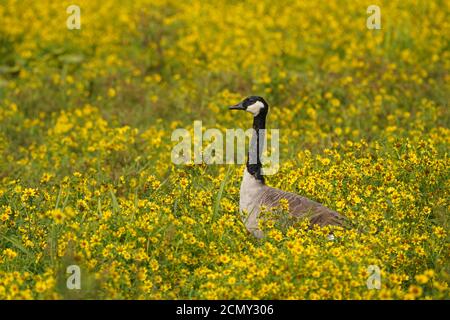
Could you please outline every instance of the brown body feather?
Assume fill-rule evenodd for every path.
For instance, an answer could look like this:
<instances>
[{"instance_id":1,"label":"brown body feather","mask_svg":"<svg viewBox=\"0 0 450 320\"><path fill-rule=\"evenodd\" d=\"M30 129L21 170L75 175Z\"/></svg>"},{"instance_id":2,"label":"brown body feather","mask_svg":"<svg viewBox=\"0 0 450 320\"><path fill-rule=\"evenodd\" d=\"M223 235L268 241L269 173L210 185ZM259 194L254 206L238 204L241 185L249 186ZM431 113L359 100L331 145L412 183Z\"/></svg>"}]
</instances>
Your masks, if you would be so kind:
<instances>
[{"instance_id":1,"label":"brown body feather","mask_svg":"<svg viewBox=\"0 0 450 320\"><path fill-rule=\"evenodd\" d=\"M244 172L240 193L240 212L244 214L244 222L248 230L258 238L263 237L263 233L259 228L260 213L263 208L270 212L273 209L278 209L282 206L280 200L285 199L289 204L288 212L290 216L300 218L308 218L311 224L316 224L320 226L333 225L340 226L344 226L345 218L336 212L328 208L317 202L293 193L284 191L267 186L262 181L257 179L247 172L247 168Z\"/></svg>"},{"instance_id":2,"label":"brown body feather","mask_svg":"<svg viewBox=\"0 0 450 320\"><path fill-rule=\"evenodd\" d=\"M265 186L262 193L260 206L270 209L275 208L280 206L280 200L283 199L287 200L289 207L289 214L295 217L302 218L308 218L312 224L316 224L320 226L333 225L342 226L344 221L343 217L336 212L314 201L296 194Z\"/></svg>"}]
</instances>

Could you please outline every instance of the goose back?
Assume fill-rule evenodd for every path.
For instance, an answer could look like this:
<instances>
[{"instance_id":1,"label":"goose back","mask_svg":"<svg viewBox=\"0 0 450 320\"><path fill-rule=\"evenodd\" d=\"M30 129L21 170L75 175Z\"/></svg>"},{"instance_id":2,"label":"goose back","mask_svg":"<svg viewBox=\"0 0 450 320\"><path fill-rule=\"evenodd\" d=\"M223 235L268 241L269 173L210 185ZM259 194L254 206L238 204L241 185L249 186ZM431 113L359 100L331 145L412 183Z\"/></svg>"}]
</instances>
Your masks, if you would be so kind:
<instances>
[{"instance_id":1,"label":"goose back","mask_svg":"<svg viewBox=\"0 0 450 320\"><path fill-rule=\"evenodd\" d=\"M336 212L324 206L319 203L302 196L289 192L266 186L262 195L261 194L260 206L270 209L275 208L280 206L280 202L283 198L288 202L290 215L299 218L308 218L312 224L316 224L320 226L333 225L343 225L343 218Z\"/></svg>"}]
</instances>

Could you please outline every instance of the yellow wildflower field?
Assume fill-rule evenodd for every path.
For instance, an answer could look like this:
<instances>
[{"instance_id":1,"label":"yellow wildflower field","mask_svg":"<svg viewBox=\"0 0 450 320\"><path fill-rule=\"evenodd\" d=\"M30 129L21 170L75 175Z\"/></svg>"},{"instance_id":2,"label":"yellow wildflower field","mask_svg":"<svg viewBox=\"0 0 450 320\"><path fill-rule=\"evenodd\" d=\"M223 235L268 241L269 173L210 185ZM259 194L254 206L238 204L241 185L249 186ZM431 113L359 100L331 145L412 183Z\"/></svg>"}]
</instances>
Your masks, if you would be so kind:
<instances>
[{"instance_id":1,"label":"yellow wildflower field","mask_svg":"<svg viewBox=\"0 0 450 320\"><path fill-rule=\"evenodd\" d=\"M450 20L449 1L379 1L381 29L368 28L370 1L251 0L247 1L154 0L118 1L78 0L80 26L71 29L71 1L2 0L0 10L0 299L449 299L450 118L449 114ZM328 241L329 228L308 228L305 221L289 225L266 223L266 237L257 239L247 232L239 213L239 188L244 165L173 165L171 133L177 128L193 129L193 121L200 120L205 128L251 128L251 116L229 113L226 107L249 95L261 95L271 104L267 127L280 129L280 171L266 178L266 184L316 200L347 217L356 228L334 230L335 241ZM73 266L79 267L81 286L75 289L68 286Z\"/></svg>"}]
</instances>

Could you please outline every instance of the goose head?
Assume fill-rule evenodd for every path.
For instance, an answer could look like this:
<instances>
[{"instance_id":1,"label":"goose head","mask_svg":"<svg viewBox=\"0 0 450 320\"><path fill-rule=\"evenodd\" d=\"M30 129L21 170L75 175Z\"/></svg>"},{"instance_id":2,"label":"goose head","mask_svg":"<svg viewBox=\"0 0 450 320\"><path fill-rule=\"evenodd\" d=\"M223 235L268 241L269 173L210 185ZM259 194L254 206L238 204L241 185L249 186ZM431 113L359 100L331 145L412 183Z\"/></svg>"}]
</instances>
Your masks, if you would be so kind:
<instances>
[{"instance_id":1,"label":"goose head","mask_svg":"<svg viewBox=\"0 0 450 320\"><path fill-rule=\"evenodd\" d=\"M262 97L258 96L249 96L237 104L229 107L230 110L242 110L246 111L250 113L255 117L259 116L260 115L266 115L268 111L268 105L267 103Z\"/></svg>"}]
</instances>

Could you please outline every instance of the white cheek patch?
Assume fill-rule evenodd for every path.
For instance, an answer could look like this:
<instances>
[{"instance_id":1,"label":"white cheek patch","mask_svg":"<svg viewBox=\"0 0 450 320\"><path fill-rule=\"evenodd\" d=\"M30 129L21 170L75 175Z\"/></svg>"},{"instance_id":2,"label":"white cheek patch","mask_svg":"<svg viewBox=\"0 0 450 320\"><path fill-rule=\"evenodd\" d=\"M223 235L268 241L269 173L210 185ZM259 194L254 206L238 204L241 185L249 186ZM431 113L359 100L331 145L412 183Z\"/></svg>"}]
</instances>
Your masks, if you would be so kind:
<instances>
[{"instance_id":1,"label":"white cheek patch","mask_svg":"<svg viewBox=\"0 0 450 320\"><path fill-rule=\"evenodd\" d=\"M251 113L255 116L257 116L261 110L262 109L264 108L264 104L260 101L258 101L253 104L247 107L246 111L247 111Z\"/></svg>"}]
</instances>

